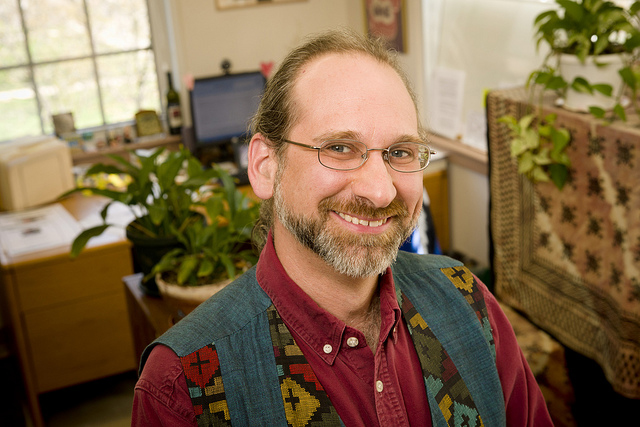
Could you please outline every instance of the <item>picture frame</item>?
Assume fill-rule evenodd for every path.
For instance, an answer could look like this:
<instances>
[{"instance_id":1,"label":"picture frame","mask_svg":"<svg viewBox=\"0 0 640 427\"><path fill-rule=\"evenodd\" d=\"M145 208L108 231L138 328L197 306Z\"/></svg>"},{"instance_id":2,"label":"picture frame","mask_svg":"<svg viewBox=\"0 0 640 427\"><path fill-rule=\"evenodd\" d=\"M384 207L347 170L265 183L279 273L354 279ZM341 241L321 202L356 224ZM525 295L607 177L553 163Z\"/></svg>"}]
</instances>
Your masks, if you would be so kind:
<instances>
[{"instance_id":1,"label":"picture frame","mask_svg":"<svg viewBox=\"0 0 640 427\"><path fill-rule=\"evenodd\" d=\"M406 18L405 20L406 9L405 0L363 0L366 30L369 36L380 38L386 42L390 48L402 53L407 53L406 30Z\"/></svg>"},{"instance_id":2,"label":"picture frame","mask_svg":"<svg viewBox=\"0 0 640 427\"><path fill-rule=\"evenodd\" d=\"M137 136L141 137L163 133L163 129L162 124L156 111L152 110L142 110L135 113L136 132Z\"/></svg>"},{"instance_id":3,"label":"picture frame","mask_svg":"<svg viewBox=\"0 0 640 427\"><path fill-rule=\"evenodd\" d=\"M297 2L308 1L306 0L216 0L216 6L218 10L236 9L250 6L263 5L284 3Z\"/></svg>"},{"instance_id":4,"label":"picture frame","mask_svg":"<svg viewBox=\"0 0 640 427\"><path fill-rule=\"evenodd\" d=\"M66 113L55 114L51 116L54 126L54 131L57 136L60 137L63 135L75 132L76 128L75 126L74 117L72 112L64 112Z\"/></svg>"}]
</instances>

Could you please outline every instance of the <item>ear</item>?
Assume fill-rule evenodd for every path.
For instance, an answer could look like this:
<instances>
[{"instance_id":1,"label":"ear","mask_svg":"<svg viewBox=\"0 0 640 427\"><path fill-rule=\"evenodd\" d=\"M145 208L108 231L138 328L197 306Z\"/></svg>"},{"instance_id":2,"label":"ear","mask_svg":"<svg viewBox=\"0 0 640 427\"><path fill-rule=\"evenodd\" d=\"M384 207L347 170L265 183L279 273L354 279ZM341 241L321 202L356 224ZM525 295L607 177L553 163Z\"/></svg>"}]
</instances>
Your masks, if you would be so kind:
<instances>
[{"instance_id":1,"label":"ear","mask_svg":"<svg viewBox=\"0 0 640 427\"><path fill-rule=\"evenodd\" d=\"M264 200L271 198L273 194L273 190L278 163L273 150L266 139L261 133L256 133L252 138L249 144L248 159L248 176L252 186L253 190L257 197Z\"/></svg>"}]
</instances>

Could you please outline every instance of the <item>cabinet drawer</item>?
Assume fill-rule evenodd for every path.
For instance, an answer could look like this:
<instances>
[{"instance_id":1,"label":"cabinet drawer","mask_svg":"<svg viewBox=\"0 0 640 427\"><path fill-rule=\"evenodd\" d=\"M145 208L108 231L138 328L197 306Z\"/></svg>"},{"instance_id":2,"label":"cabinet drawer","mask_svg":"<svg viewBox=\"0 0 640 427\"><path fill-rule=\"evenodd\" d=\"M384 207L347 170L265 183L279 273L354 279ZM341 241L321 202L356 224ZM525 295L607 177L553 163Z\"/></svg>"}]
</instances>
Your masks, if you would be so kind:
<instances>
[{"instance_id":1,"label":"cabinet drawer","mask_svg":"<svg viewBox=\"0 0 640 427\"><path fill-rule=\"evenodd\" d=\"M96 250L89 250L81 254L77 259L73 260L67 256L58 257L54 260L20 267L15 269L17 288L17 293L21 311L26 312L31 310L54 306L110 292L117 292L122 293L122 278L132 273L132 264L130 246L126 241Z\"/></svg>"},{"instance_id":2,"label":"cabinet drawer","mask_svg":"<svg viewBox=\"0 0 640 427\"><path fill-rule=\"evenodd\" d=\"M37 379L37 388L39 393L129 370L135 369L137 364L133 348L133 343L122 282L118 281L120 288L118 292L78 302L70 303L47 309L35 311L25 315L25 322L32 363Z\"/></svg>"}]
</instances>

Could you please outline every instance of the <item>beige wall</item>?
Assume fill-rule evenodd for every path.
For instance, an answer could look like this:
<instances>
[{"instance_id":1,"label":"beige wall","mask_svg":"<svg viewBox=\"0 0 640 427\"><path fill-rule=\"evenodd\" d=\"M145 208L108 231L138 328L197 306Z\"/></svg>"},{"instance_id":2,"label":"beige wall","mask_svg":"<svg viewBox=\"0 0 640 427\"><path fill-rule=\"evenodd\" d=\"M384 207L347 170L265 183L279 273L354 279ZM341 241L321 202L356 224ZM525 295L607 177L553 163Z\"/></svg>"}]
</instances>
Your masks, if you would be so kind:
<instances>
[{"instance_id":1,"label":"beige wall","mask_svg":"<svg viewBox=\"0 0 640 427\"><path fill-rule=\"evenodd\" d=\"M348 27L365 32L363 0L313 0L247 7L229 10L217 10L214 0L164 0L172 18L169 24L172 28L176 54L172 61L166 59L158 61L161 68L163 64L172 63L180 76L191 75L195 77L213 76L221 73L220 65L223 59L229 59L233 65L232 72L254 71L260 69L260 63L272 61L277 65L291 48L300 43L307 35L334 27ZM401 55L401 60L412 80L418 94L422 95L422 44L420 14L421 0L407 0L407 19L408 53ZM186 89L180 84L183 99L188 100ZM189 123L189 113L185 111L186 117Z\"/></svg>"}]
</instances>

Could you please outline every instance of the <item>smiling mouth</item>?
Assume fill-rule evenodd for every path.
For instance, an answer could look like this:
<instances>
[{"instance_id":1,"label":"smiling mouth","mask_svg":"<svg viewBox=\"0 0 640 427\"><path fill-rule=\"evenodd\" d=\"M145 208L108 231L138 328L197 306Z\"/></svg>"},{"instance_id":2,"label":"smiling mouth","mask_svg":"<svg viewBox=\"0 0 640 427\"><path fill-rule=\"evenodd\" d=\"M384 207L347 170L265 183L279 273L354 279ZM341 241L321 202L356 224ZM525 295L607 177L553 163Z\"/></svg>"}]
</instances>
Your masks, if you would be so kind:
<instances>
[{"instance_id":1,"label":"smiling mouth","mask_svg":"<svg viewBox=\"0 0 640 427\"><path fill-rule=\"evenodd\" d=\"M361 225L371 227L379 227L387 222L387 218L373 221L370 221L357 218L341 212L336 212L340 217L346 221L357 225Z\"/></svg>"}]
</instances>

